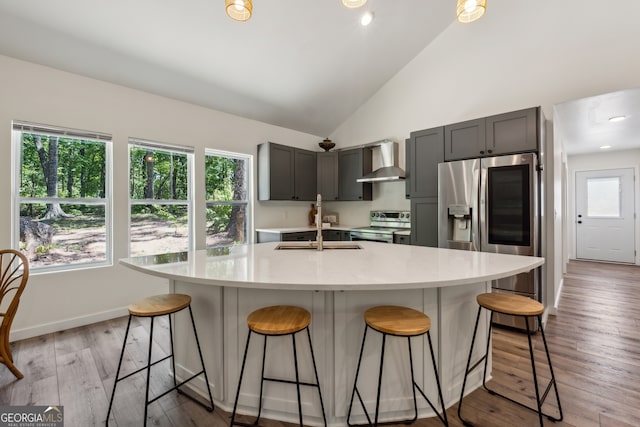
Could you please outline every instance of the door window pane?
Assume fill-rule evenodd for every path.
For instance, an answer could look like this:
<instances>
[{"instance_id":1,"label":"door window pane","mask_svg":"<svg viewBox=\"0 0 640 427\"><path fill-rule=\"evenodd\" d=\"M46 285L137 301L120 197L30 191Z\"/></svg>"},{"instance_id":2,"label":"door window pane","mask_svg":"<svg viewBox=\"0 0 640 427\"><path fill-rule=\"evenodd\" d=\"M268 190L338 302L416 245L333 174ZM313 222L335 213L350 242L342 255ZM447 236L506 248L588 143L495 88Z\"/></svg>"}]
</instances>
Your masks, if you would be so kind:
<instances>
[{"instance_id":1,"label":"door window pane","mask_svg":"<svg viewBox=\"0 0 640 427\"><path fill-rule=\"evenodd\" d=\"M619 218L621 214L620 185L620 177L605 177L601 178L587 178L587 215L590 217L598 217Z\"/></svg>"}]
</instances>

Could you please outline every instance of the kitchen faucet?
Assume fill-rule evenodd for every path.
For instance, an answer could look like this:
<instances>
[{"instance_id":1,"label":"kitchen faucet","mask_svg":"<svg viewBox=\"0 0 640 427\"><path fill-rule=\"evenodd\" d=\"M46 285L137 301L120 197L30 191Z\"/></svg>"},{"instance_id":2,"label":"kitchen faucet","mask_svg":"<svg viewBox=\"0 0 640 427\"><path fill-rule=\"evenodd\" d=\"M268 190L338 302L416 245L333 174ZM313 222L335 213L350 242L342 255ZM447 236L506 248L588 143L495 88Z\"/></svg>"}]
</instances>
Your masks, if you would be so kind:
<instances>
[{"instance_id":1,"label":"kitchen faucet","mask_svg":"<svg viewBox=\"0 0 640 427\"><path fill-rule=\"evenodd\" d=\"M322 223L322 217L321 194L317 194L317 201L316 205L317 209L316 220L315 218L317 234L316 239L317 250L322 252L323 248Z\"/></svg>"}]
</instances>

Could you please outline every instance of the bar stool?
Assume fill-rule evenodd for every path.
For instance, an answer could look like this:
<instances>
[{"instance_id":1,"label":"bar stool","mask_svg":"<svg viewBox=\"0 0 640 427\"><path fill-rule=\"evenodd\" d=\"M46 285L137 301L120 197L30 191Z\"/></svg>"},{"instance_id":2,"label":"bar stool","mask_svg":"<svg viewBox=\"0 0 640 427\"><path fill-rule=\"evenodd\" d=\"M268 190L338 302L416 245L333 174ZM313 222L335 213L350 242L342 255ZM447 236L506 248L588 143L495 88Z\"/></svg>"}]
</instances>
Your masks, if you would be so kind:
<instances>
[{"instance_id":1,"label":"bar stool","mask_svg":"<svg viewBox=\"0 0 640 427\"><path fill-rule=\"evenodd\" d=\"M184 395L204 407L210 412L214 410L214 406L211 392L193 316L191 306L191 296L182 294L163 294L149 297L128 306L129 316L121 353L107 415L106 425L109 426L109 416L111 411L118 382L144 370L147 371L145 399L144 423L146 427L148 406L152 403L174 390L181 392L180 387L200 375L203 374L209 397L210 407L186 394ZM172 324L170 317L169 324L171 350L171 354L155 362L151 363L153 341L154 319L159 316L170 315L178 312L188 307L202 367L201 371L178 384L176 378ZM133 316L140 317L147 317L151 319L150 325L148 359L147 365L120 378L119 376L131 322ZM171 357L173 373L173 387L149 401L149 383L151 367Z\"/></svg>"},{"instance_id":2,"label":"bar stool","mask_svg":"<svg viewBox=\"0 0 640 427\"><path fill-rule=\"evenodd\" d=\"M295 384L297 391L299 423L303 427L303 422L300 385L317 388L325 427L327 425L324 406L319 381L309 328L311 317L310 313L305 309L293 306L280 305L261 308L249 314L247 321L249 332L244 352L243 360L230 425L251 426L257 426L261 415L264 380L290 384ZM235 421L236 413L247 356L252 332L264 336L258 415L253 424L249 424ZM294 359L295 381L284 379L265 377L265 364L267 341L268 337L282 336L291 335ZM295 335L306 329L315 377L315 383L302 382L299 378L298 361Z\"/></svg>"},{"instance_id":3,"label":"bar stool","mask_svg":"<svg viewBox=\"0 0 640 427\"><path fill-rule=\"evenodd\" d=\"M461 415L461 410L467 378L468 374L474 370L484 359L483 386L491 395L496 395L530 410L538 413L540 426L543 427L543 415L552 421L557 422L562 421L563 417L556 380L554 374L547 344L542 325L542 314L545 308L541 303L530 298L514 294L492 293L484 293L476 297L479 307L473 334L469 356L465 371L464 379L458 407L458 416L465 426L474 426L470 422L463 419ZM495 312L504 314L522 317L525 321L533 378L535 389L537 408L533 408L492 390L485 383L493 320L493 316ZM532 317L537 318L549 367L551 379L541 397L539 391L531 334L535 332L530 330L529 321ZM490 320L485 354L471 367L470 366L477 331L481 312L483 308L490 311ZM554 389L559 412L559 418L543 413L542 406L552 386Z\"/></svg>"},{"instance_id":4,"label":"bar stool","mask_svg":"<svg viewBox=\"0 0 640 427\"><path fill-rule=\"evenodd\" d=\"M377 306L368 309L363 316L366 324L361 347L347 419L348 426L355 426L350 421L354 398L356 394L365 413L369 425L378 426L378 422L385 349L385 344L387 335L407 338L414 405L414 418L400 421L393 421L393 423L403 423L408 424L414 422L417 418L418 414L416 393L417 389L444 425L448 427L448 422L440 385L436 363L430 333L431 319L422 312L409 308L396 306ZM382 334L382 341L374 423L372 422L357 385L368 328L370 328ZM434 370L439 400L442 410L442 416L415 381L411 348L411 338L426 334L427 334L428 342Z\"/></svg>"}]
</instances>

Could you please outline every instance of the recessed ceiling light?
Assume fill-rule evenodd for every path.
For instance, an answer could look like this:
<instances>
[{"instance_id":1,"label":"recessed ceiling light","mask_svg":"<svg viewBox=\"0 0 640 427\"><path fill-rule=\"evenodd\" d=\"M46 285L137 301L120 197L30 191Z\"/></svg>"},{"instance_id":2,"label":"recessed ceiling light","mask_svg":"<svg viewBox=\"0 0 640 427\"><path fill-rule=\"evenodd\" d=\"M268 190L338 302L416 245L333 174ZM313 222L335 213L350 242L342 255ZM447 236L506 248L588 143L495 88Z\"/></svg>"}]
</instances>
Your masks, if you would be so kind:
<instances>
[{"instance_id":1,"label":"recessed ceiling light","mask_svg":"<svg viewBox=\"0 0 640 427\"><path fill-rule=\"evenodd\" d=\"M609 121L612 122L618 122L624 120L625 120L626 116L622 115L620 116L613 116L609 118Z\"/></svg>"},{"instance_id":2,"label":"recessed ceiling light","mask_svg":"<svg viewBox=\"0 0 640 427\"><path fill-rule=\"evenodd\" d=\"M362 26L368 26L372 21L374 17L374 16L373 12L366 12L366 13L362 15L360 22Z\"/></svg>"},{"instance_id":3,"label":"recessed ceiling light","mask_svg":"<svg viewBox=\"0 0 640 427\"><path fill-rule=\"evenodd\" d=\"M601 148L599 149L608 149L612 147L609 145L604 145L599 147Z\"/></svg>"}]
</instances>

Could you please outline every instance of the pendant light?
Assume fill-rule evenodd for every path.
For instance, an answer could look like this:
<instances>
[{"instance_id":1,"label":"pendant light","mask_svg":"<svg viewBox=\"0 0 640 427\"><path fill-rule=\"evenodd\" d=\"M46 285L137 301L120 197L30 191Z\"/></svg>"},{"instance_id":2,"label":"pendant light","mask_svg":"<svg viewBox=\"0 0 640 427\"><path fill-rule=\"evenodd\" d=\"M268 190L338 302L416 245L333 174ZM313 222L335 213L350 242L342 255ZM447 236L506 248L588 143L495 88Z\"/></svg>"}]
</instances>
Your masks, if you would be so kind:
<instances>
[{"instance_id":1,"label":"pendant light","mask_svg":"<svg viewBox=\"0 0 640 427\"><path fill-rule=\"evenodd\" d=\"M226 6L226 12L229 17L237 21L243 22L249 20L252 14L252 0L225 0Z\"/></svg>"},{"instance_id":2,"label":"pendant light","mask_svg":"<svg viewBox=\"0 0 640 427\"><path fill-rule=\"evenodd\" d=\"M486 0L457 0L457 5L456 12L458 21L462 23L469 23L474 21L478 19L483 16L486 10Z\"/></svg>"},{"instance_id":3,"label":"pendant light","mask_svg":"<svg viewBox=\"0 0 640 427\"><path fill-rule=\"evenodd\" d=\"M348 8L358 8L365 5L367 1L368 0L342 0L343 5Z\"/></svg>"}]
</instances>

